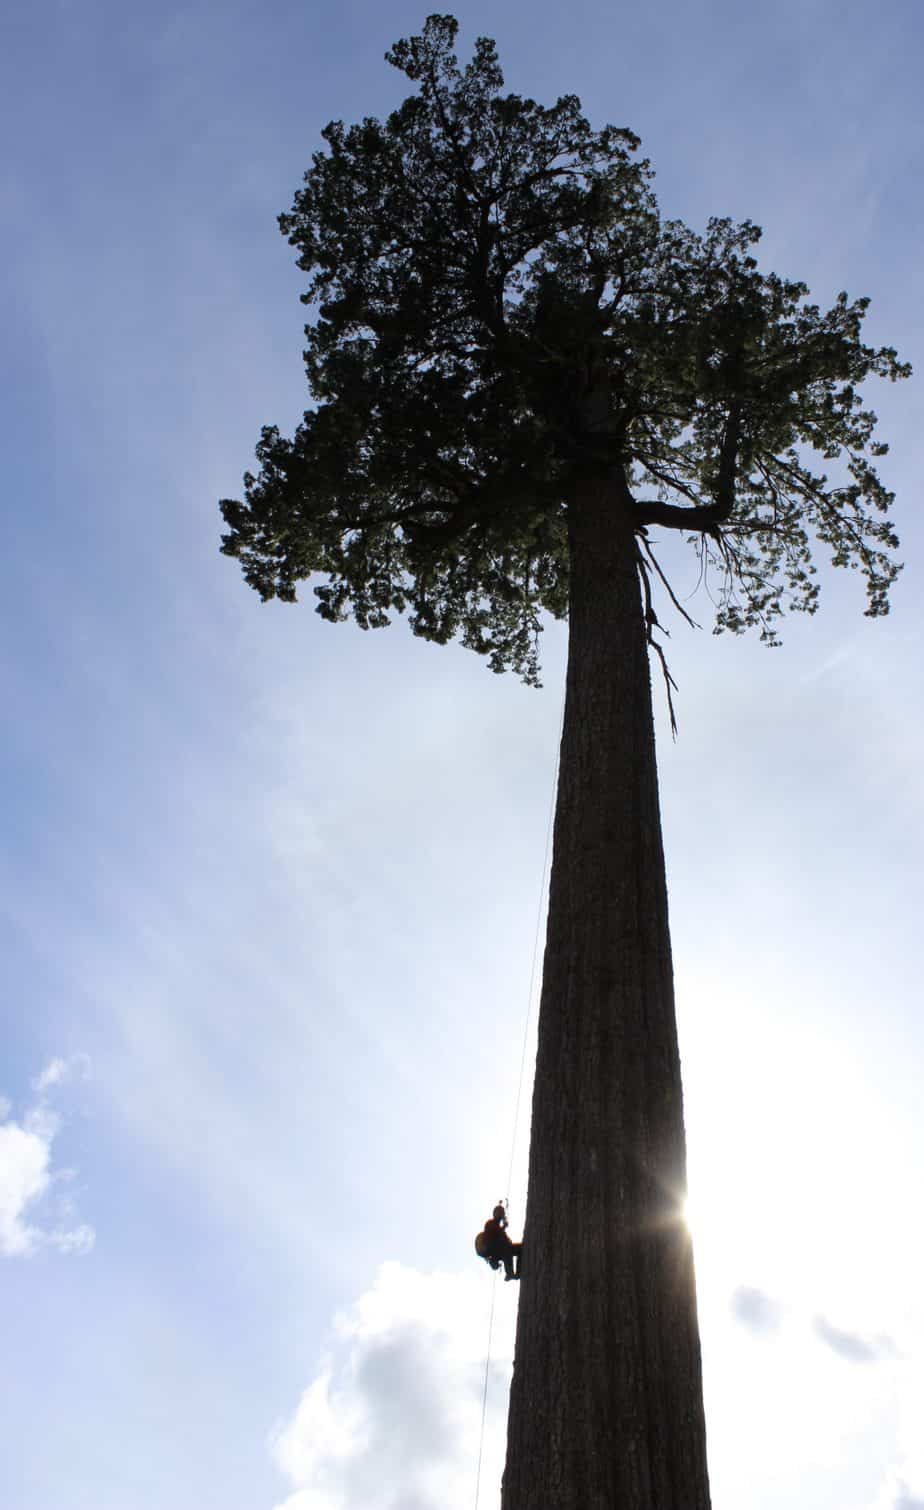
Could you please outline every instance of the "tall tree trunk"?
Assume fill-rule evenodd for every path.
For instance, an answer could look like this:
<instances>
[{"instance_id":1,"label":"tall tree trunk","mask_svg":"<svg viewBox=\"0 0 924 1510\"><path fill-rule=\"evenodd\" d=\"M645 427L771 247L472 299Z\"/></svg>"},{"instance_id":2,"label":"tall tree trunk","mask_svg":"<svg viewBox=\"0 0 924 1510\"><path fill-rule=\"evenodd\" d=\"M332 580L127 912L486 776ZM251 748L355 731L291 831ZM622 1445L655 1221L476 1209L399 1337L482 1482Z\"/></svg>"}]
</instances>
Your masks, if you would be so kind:
<instances>
[{"instance_id":1,"label":"tall tree trunk","mask_svg":"<svg viewBox=\"0 0 924 1510\"><path fill-rule=\"evenodd\" d=\"M692 1252L679 1212L685 1189L685 1143L647 649L628 496L607 482L579 487L568 514L571 561L569 654L533 1111L519 1309L502 1510L709 1510L700 1356Z\"/></svg>"}]
</instances>

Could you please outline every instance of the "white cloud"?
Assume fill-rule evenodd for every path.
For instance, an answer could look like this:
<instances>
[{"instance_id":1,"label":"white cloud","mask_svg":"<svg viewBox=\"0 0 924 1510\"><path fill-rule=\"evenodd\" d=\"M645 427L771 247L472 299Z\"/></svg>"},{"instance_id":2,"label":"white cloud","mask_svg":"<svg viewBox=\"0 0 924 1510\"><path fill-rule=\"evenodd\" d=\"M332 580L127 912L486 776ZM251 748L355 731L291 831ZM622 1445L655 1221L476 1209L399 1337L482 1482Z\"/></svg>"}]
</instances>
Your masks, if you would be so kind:
<instances>
[{"instance_id":1,"label":"white cloud","mask_svg":"<svg viewBox=\"0 0 924 1510\"><path fill-rule=\"evenodd\" d=\"M751 1286L742 1285L737 1287L731 1297L731 1309L733 1315L738 1322L756 1333L773 1333L779 1329L782 1310L780 1303L761 1289Z\"/></svg>"},{"instance_id":2,"label":"white cloud","mask_svg":"<svg viewBox=\"0 0 924 1510\"><path fill-rule=\"evenodd\" d=\"M893 1358L898 1355L894 1340L884 1334L873 1337L838 1327L822 1314L817 1314L813 1321L813 1329L815 1336L838 1356L850 1362L867 1363Z\"/></svg>"},{"instance_id":3,"label":"white cloud","mask_svg":"<svg viewBox=\"0 0 924 1510\"><path fill-rule=\"evenodd\" d=\"M81 1224L75 1228L45 1234L45 1241L58 1249L61 1253L68 1254L83 1255L91 1250L95 1244L95 1230L88 1224Z\"/></svg>"},{"instance_id":4,"label":"white cloud","mask_svg":"<svg viewBox=\"0 0 924 1510\"><path fill-rule=\"evenodd\" d=\"M33 1082L38 1098L18 1122L11 1118L11 1103L5 1098L0 1098L0 1257L26 1256L46 1245L68 1254L86 1253L93 1245L96 1235L88 1224L40 1226L31 1220L41 1202L48 1196L55 1181L65 1178L69 1171L52 1169L52 1145L60 1127L60 1120L47 1104L46 1095L67 1077L77 1065L86 1064L84 1055L72 1060L53 1059ZM60 1214L65 1219L71 1216L71 1202L64 1202Z\"/></svg>"},{"instance_id":5,"label":"white cloud","mask_svg":"<svg viewBox=\"0 0 924 1510\"><path fill-rule=\"evenodd\" d=\"M44 1097L49 1090L76 1075L85 1078L89 1072L90 1060L86 1054L75 1054L66 1059L59 1057L53 1058L33 1081L33 1088L39 1097Z\"/></svg>"},{"instance_id":6,"label":"white cloud","mask_svg":"<svg viewBox=\"0 0 924 1510\"><path fill-rule=\"evenodd\" d=\"M43 1095L52 1087L62 1082L68 1074L68 1062L57 1056L51 1060L33 1081L33 1087L38 1095Z\"/></svg>"},{"instance_id":7,"label":"white cloud","mask_svg":"<svg viewBox=\"0 0 924 1510\"><path fill-rule=\"evenodd\" d=\"M924 1441L921 1430L921 1423L924 1418L924 1332L919 1330L915 1343L914 1354L909 1360L900 1402L899 1457L893 1477L894 1493L887 1510L924 1510Z\"/></svg>"},{"instance_id":8,"label":"white cloud","mask_svg":"<svg viewBox=\"0 0 924 1510\"><path fill-rule=\"evenodd\" d=\"M393 1262L379 1268L373 1287L335 1321L332 1345L290 1420L275 1432L270 1446L276 1463L290 1481L294 1491L277 1510L367 1510L372 1503L384 1510L447 1510L473 1504L477 1471L493 1278L486 1275L423 1274ZM498 1503L515 1318L515 1298L500 1286L495 1307L481 1477L481 1504Z\"/></svg>"},{"instance_id":9,"label":"white cloud","mask_svg":"<svg viewBox=\"0 0 924 1510\"><path fill-rule=\"evenodd\" d=\"M0 1252L5 1256L14 1256L30 1252L36 1246L37 1230L28 1225L24 1217L27 1208L44 1195L49 1183L49 1144L39 1135L12 1122L0 1126Z\"/></svg>"}]
</instances>

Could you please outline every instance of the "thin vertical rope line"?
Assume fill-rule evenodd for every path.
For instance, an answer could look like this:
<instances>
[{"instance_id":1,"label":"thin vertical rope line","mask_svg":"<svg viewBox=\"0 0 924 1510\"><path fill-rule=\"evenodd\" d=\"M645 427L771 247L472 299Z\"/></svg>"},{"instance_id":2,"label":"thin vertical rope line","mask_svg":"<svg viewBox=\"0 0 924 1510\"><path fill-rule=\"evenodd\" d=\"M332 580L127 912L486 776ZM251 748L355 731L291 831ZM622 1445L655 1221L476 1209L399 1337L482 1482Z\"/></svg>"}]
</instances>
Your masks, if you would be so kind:
<instances>
[{"instance_id":1,"label":"thin vertical rope line","mask_svg":"<svg viewBox=\"0 0 924 1510\"><path fill-rule=\"evenodd\" d=\"M523 1038L511 1144L511 1150L506 1191L508 1200L512 1181L515 1156L530 1023L532 1015L534 994L544 902L547 890L551 847L563 726L566 688L563 688L560 713L555 765L548 814L541 886L538 901L526 1019Z\"/></svg>"},{"instance_id":2,"label":"thin vertical rope line","mask_svg":"<svg viewBox=\"0 0 924 1510\"><path fill-rule=\"evenodd\" d=\"M538 900L529 990L516 1098L507 1186L508 1200L513 1173L529 1028L531 1019L543 908L547 885L561 743L563 728L566 687L562 693L555 766L548 815L541 887ZM496 1270L493 1278L485 1368L474 1504L474 1510L478 1510L491 1356L497 1277Z\"/></svg>"},{"instance_id":3,"label":"thin vertical rope line","mask_svg":"<svg viewBox=\"0 0 924 1510\"><path fill-rule=\"evenodd\" d=\"M477 1466L474 1505L474 1510L478 1510L486 1414L493 1328L493 1323L496 1293L497 1277L496 1272L492 1276L492 1294L488 1332L488 1343L485 1368L478 1459Z\"/></svg>"}]
</instances>

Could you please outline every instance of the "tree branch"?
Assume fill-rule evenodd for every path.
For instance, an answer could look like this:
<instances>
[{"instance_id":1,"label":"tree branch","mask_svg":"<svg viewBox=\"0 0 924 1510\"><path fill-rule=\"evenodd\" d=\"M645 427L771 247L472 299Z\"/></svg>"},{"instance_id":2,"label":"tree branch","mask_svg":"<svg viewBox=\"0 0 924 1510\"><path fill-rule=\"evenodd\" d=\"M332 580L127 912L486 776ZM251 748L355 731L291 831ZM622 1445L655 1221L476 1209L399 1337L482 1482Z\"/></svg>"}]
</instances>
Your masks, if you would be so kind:
<instances>
[{"instance_id":1,"label":"tree branch","mask_svg":"<svg viewBox=\"0 0 924 1510\"><path fill-rule=\"evenodd\" d=\"M647 566L640 550L636 547L637 562L643 590L646 639L649 646L657 655L660 661L665 686L672 736L676 739L678 728L676 719L672 693L678 687L669 670L663 647L655 638L655 630L662 628L653 607L650 578Z\"/></svg>"},{"instance_id":2,"label":"tree branch","mask_svg":"<svg viewBox=\"0 0 924 1510\"><path fill-rule=\"evenodd\" d=\"M693 629L700 628L679 601L668 579L656 557L646 536L640 536L641 548L647 556L663 585L674 607Z\"/></svg>"},{"instance_id":3,"label":"tree branch","mask_svg":"<svg viewBox=\"0 0 924 1510\"><path fill-rule=\"evenodd\" d=\"M659 524L669 528L718 535L718 527L729 519L734 509L737 466L741 427L741 401L733 400L730 406L719 453L718 474L715 500L712 504L689 508L656 500L638 502L634 511L642 524Z\"/></svg>"},{"instance_id":4,"label":"tree branch","mask_svg":"<svg viewBox=\"0 0 924 1510\"><path fill-rule=\"evenodd\" d=\"M718 525L727 517L716 504L686 507L654 500L637 502L634 515L641 525L657 524L672 529L715 535Z\"/></svg>"}]
</instances>

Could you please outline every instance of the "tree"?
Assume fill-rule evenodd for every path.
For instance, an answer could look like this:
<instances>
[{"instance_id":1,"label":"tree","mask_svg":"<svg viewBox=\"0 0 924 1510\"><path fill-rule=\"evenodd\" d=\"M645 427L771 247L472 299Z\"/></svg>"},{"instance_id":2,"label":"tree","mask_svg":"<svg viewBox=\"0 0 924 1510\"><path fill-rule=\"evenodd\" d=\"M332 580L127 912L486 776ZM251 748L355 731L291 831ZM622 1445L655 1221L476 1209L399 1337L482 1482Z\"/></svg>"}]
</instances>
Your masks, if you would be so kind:
<instances>
[{"instance_id":1,"label":"tree","mask_svg":"<svg viewBox=\"0 0 924 1510\"><path fill-rule=\"evenodd\" d=\"M659 215L637 139L625 128L592 129L573 95L549 107L506 93L493 42L480 38L465 69L455 59L456 20L437 14L385 56L416 88L385 122L331 123L282 227L309 278L306 371L314 404L291 440L264 428L243 501L224 500L224 546L262 597L294 601L299 582L314 577L320 615L376 628L405 613L416 635L464 644L536 683L542 613L569 618L569 656L531 1138L523 1270L503 1494L503 1510L704 1510L709 1502L693 1261L680 1213L685 1183L684 1130L652 718L649 649L661 658L655 588L679 605L651 531L681 531L715 584L718 631L754 628L771 644L784 610L816 610L815 544L865 577L869 615L885 614L896 569L889 494L876 473L875 419L856 392L867 375L906 376L893 350L862 344L865 301L840 296L826 313L808 301L806 286L758 269L755 225L713 219L703 235Z\"/></svg>"}]
</instances>

